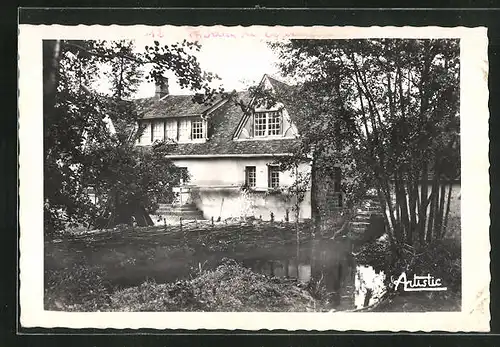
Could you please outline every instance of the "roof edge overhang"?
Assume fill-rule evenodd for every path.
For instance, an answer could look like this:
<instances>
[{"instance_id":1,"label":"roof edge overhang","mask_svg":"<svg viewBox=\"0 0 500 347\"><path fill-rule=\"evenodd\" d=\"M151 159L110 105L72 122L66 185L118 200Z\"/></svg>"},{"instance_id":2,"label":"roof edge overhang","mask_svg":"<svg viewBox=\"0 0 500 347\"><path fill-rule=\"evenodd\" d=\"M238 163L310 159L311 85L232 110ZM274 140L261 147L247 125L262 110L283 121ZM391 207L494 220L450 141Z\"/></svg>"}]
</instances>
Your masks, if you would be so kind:
<instances>
[{"instance_id":1,"label":"roof edge overhang","mask_svg":"<svg viewBox=\"0 0 500 347\"><path fill-rule=\"evenodd\" d=\"M170 116L166 115L161 117L157 117L153 116L152 117L144 116L144 113L147 111L142 112L140 116L137 120L138 121L144 120L163 119L176 119L183 118L200 117L204 118L206 117L218 109L222 106L227 103L228 99L224 98L220 100L219 100L209 107L202 112L200 113L195 113L183 116Z\"/></svg>"},{"instance_id":2,"label":"roof edge overhang","mask_svg":"<svg viewBox=\"0 0 500 347\"><path fill-rule=\"evenodd\" d=\"M171 159L200 159L221 158L245 158L268 157L275 157L292 156L292 153L281 153L275 154L265 153L263 154L210 154L196 155L198 154L190 155L167 155L164 157Z\"/></svg>"}]
</instances>

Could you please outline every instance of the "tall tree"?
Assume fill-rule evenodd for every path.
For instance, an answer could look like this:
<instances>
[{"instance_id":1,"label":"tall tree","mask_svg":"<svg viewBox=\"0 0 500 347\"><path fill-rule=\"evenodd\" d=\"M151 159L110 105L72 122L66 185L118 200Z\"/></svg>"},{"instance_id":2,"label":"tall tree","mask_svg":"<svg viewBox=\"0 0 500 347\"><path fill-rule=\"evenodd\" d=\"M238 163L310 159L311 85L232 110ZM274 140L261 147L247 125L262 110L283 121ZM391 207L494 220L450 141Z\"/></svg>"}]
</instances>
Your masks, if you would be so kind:
<instances>
[{"instance_id":1,"label":"tall tree","mask_svg":"<svg viewBox=\"0 0 500 347\"><path fill-rule=\"evenodd\" d=\"M412 243L416 240L422 243L441 237L446 226L446 207L450 202L451 180L457 176L459 165L459 41L450 39L428 40L402 39L367 39L363 40L293 40L272 45L280 56L282 73L301 81L294 91L286 95L298 114L301 144L294 157L300 160L307 155L312 155L314 165L321 170L332 171L331 164L341 164L347 177L346 189L363 193L366 188L374 187L386 211L385 218L391 234L396 241Z\"/></svg>"},{"instance_id":2,"label":"tall tree","mask_svg":"<svg viewBox=\"0 0 500 347\"><path fill-rule=\"evenodd\" d=\"M134 103L128 100L134 93L141 78L141 68L147 65L150 69L145 78L156 81L168 71L173 72L178 79L181 86L196 91L193 102L209 102L218 92L210 87L210 81L217 76L202 71L193 51L201 49L199 44L185 41L171 46L162 46L157 40L138 53L130 41L74 41L56 40L44 42L44 186L46 230L58 230L70 225L93 222L98 212L95 205L90 202L86 189L89 184L99 182L109 206L123 205L124 200L139 200L146 209L163 193L157 193L163 186L168 188L169 182L177 182L180 174L171 163L160 158L160 151L153 149L152 153L143 153L134 148L135 136L140 136L140 130L130 134L128 124L133 124L140 115L135 110ZM111 67L107 76L112 86L110 95L101 95L92 88L98 78L100 69L104 65ZM110 119L118 126L117 133L110 132ZM162 172L158 165L165 165ZM167 188L165 195L172 193ZM156 164L150 164L147 160L152 160Z\"/></svg>"}]
</instances>

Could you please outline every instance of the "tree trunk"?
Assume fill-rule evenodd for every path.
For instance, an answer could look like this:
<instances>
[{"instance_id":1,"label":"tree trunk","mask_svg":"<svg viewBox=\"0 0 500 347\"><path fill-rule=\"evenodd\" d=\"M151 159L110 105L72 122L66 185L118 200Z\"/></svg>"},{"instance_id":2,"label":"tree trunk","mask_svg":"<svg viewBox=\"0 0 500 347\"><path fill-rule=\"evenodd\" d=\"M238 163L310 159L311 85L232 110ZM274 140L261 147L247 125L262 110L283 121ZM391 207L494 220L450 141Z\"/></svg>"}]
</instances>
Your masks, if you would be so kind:
<instances>
[{"instance_id":1,"label":"tree trunk","mask_svg":"<svg viewBox=\"0 0 500 347\"><path fill-rule=\"evenodd\" d=\"M313 157L311 168L311 211L313 222L313 229L316 234L319 230L321 221L320 211L319 210L317 196L318 192L317 179L317 171L316 156Z\"/></svg>"},{"instance_id":2,"label":"tree trunk","mask_svg":"<svg viewBox=\"0 0 500 347\"><path fill-rule=\"evenodd\" d=\"M48 136L48 128L46 125L49 119L51 119L54 111L56 99L56 93L59 80L60 43L60 40L43 40L43 106L44 128L44 136Z\"/></svg>"},{"instance_id":3,"label":"tree trunk","mask_svg":"<svg viewBox=\"0 0 500 347\"><path fill-rule=\"evenodd\" d=\"M55 96L56 91L58 82L60 53L60 40L43 40L43 85L44 97Z\"/></svg>"},{"instance_id":4,"label":"tree trunk","mask_svg":"<svg viewBox=\"0 0 500 347\"><path fill-rule=\"evenodd\" d=\"M406 243L412 245L413 243L413 238L417 223L417 218L418 210L417 212L418 194L418 181L414 182L412 179L408 184L410 212L410 226L407 235Z\"/></svg>"},{"instance_id":5,"label":"tree trunk","mask_svg":"<svg viewBox=\"0 0 500 347\"><path fill-rule=\"evenodd\" d=\"M419 206L419 219L417 229L419 242L422 246L425 242L425 229L427 213L426 202L427 202L428 186L428 166L427 162L423 162L423 167L421 179L421 196Z\"/></svg>"},{"instance_id":6,"label":"tree trunk","mask_svg":"<svg viewBox=\"0 0 500 347\"><path fill-rule=\"evenodd\" d=\"M401 209L401 219L400 223L403 227L402 239L400 240L402 241L407 237L410 227L409 215L406 190L404 185L404 181L402 177L401 173L397 173L396 179L398 182L398 191L396 191L396 196L399 196L399 202Z\"/></svg>"},{"instance_id":7,"label":"tree trunk","mask_svg":"<svg viewBox=\"0 0 500 347\"><path fill-rule=\"evenodd\" d=\"M434 226L436 235L436 239L441 239L442 233L443 218L444 214L445 192L445 186L444 181L441 185L440 183L440 188L439 201L437 209L437 215L435 220L435 224Z\"/></svg>"},{"instance_id":8,"label":"tree trunk","mask_svg":"<svg viewBox=\"0 0 500 347\"><path fill-rule=\"evenodd\" d=\"M431 198L430 196L431 202L431 203L429 211L429 217L427 227L426 235L426 239L427 243L431 242L432 240L433 232L434 220L436 217L436 208L438 196L439 184L438 186L439 180L439 174L435 172L433 181L432 185Z\"/></svg>"},{"instance_id":9,"label":"tree trunk","mask_svg":"<svg viewBox=\"0 0 500 347\"><path fill-rule=\"evenodd\" d=\"M451 196L453 185L451 180L450 180L448 193L447 198L447 204L445 216L443 224L443 234L442 236L443 238L446 233L446 231L448 223L449 214L450 210L450 206Z\"/></svg>"},{"instance_id":10,"label":"tree trunk","mask_svg":"<svg viewBox=\"0 0 500 347\"><path fill-rule=\"evenodd\" d=\"M299 189L298 169L298 165L295 165L296 186L296 207L295 205L296 213L296 222L295 220L296 230L297 244L299 244L300 237L299 234L299 222L300 210Z\"/></svg>"},{"instance_id":11,"label":"tree trunk","mask_svg":"<svg viewBox=\"0 0 500 347\"><path fill-rule=\"evenodd\" d=\"M395 180L396 202L395 206L396 214L396 218L397 224L401 225L401 207L398 196L397 192L398 190L398 182L399 181Z\"/></svg>"}]
</instances>

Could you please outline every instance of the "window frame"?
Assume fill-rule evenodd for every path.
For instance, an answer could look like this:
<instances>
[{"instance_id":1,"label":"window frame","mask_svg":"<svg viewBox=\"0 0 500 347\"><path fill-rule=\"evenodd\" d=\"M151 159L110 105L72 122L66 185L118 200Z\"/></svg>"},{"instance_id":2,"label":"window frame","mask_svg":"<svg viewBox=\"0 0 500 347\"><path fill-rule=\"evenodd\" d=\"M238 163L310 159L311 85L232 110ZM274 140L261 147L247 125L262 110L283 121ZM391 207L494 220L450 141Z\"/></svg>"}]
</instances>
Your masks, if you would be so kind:
<instances>
[{"instance_id":1,"label":"window frame","mask_svg":"<svg viewBox=\"0 0 500 347\"><path fill-rule=\"evenodd\" d=\"M204 138L204 123L203 119L193 119L191 122L191 140L203 140ZM195 138L195 134L200 136Z\"/></svg>"},{"instance_id":2,"label":"window frame","mask_svg":"<svg viewBox=\"0 0 500 347\"><path fill-rule=\"evenodd\" d=\"M266 112L255 112L254 115L253 119L254 131L254 136L257 137L266 137L267 131L267 116ZM258 134L258 130L260 134L262 131L262 135ZM259 122L256 121L259 120ZM258 117L259 119L256 118Z\"/></svg>"},{"instance_id":3,"label":"window frame","mask_svg":"<svg viewBox=\"0 0 500 347\"><path fill-rule=\"evenodd\" d=\"M152 142L159 141L163 141L164 139L164 130L165 124L164 126L164 121L160 120L156 120L152 122L152 134L151 136ZM159 137L156 135L160 135Z\"/></svg>"},{"instance_id":4,"label":"window frame","mask_svg":"<svg viewBox=\"0 0 500 347\"><path fill-rule=\"evenodd\" d=\"M245 166L245 186L249 188L256 188L256 166Z\"/></svg>"},{"instance_id":5,"label":"window frame","mask_svg":"<svg viewBox=\"0 0 500 347\"><path fill-rule=\"evenodd\" d=\"M166 119L165 122L165 140L169 140L176 141L178 140L177 120L175 119ZM170 135L174 135L172 137L168 136Z\"/></svg>"},{"instance_id":6,"label":"window frame","mask_svg":"<svg viewBox=\"0 0 500 347\"><path fill-rule=\"evenodd\" d=\"M187 118L179 118L178 121L178 142L183 143L192 141L191 140L191 121Z\"/></svg>"},{"instance_id":7,"label":"window frame","mask_svg":"<svg viewBox=\"0 0 500 347\"><path fill-rule=\"evenodd\" d=\"M271 189L279 189L280 185L280 174L279 165L268 164L268 188ZM277 175L275 176L277 177L273 177L273 174ZM277 184L273 184L276 180Z\"/></svg>"},{"instance_id":8,"label":"window frame","mask_svg":"<svg viewBox=\"0 0 500 347\"><path fill-rule=\"evenodd\" d=\"M281 136L283 132L282 131L282 117L281 112L277 111L279 112L268 112L267 115L267 135L270 136ZM276 131L277 129L277 133L271 133L271 131Z\"/></svg>"},{"instance_id":9,"label":"window frame","mask_svg":"<svg viewBox=\"0 0 500 347\"><path fill-rule=\"evenodd\" d=\"M283 116L281 110L277 111L254 111L253 118L253 133L254 137L262 138L271 137L279 137L283 135ZM271 131L276 132L277 129L277 133L271 133ZM271 124L271 118L273 121ZM272 124L273 128L270 128ZM275 119L278 121L274 121Z\"/></svg>"}]
</instances>

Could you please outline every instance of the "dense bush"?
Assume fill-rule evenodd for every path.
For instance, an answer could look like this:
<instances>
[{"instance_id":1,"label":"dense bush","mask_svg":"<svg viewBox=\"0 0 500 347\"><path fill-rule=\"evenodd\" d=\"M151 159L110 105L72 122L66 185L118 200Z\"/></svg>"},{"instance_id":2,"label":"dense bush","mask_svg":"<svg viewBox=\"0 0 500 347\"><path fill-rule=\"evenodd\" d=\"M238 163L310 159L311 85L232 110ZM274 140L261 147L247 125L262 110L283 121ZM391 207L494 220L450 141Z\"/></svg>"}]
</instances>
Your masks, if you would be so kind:
<instances>
[{"instance_id":1,"label":"dense bush","mask_svg":"<svg viewBox=\"0 0 500 347\"><path fill-rule=\"evenodd\" d=\"M442 279L442 284L447 287L449 291L456 293L460 293L461 289L461 251L460 242L455 240L444 240L436 241L427 245L416 247L400 244L394 245L398 249L397 254L392 250L388 239L385 239L364 245L356 256L357 264L369 265L373 266L376 271L383 271L388 275L386 281L389 286L392 274L395 278L405 271L409 280L414 274L419 275L425 275L429 274L434 277Z\"/></svg>"},{"instance_id":2,"label":"dense bush","mask_svg":"<svg viewBox=\"0 0 500 347\"><path fill-rule=\"evenodd\" d=\"M408 274L408 280L414 274L421 275L425 275L429 274L434 277L442 279L442 285L447 287L449 291L456 293L461 292L461 250L460 243L450 240L437 241L423 247L405 250L392 266L392 273L399 275L404 271Z\"/></svg>"},{"instance_id":3,"label":"dense bush","mask_svg":"<svg viewBox=\"0 0 500 347\"><path fill-rule=\"evenodd\" d=\"M95 311L99 310L112 311L311 311L315 309L315 300L306 290L299 287L295 281L275 278L253 272L249 269L243 267L234 260L225 260L214 270L202 270L192 279L163 284L147 281L139 286L127 288L113 292L104 284L103 275L98 269L81 267L76 267L71 271L64 270L48 272L45 296L46 309L77 311Z\"/></svg>"},{"instance_id":4,"label":"dense bush","mask_svg":"<svg viewBox=\"0 0 500 347\"><path fill-rule=\"evenodd\" d=\"M90 267L85 265L77 264L68 269L48 270L45 271L45 278L44 299L45 309L50 310L81 311L93 311L102 310L108 308L110 303L108 290L109 286L104 279L105 273L101 267L95 266Z\"/></svg>"}]
</instances>

